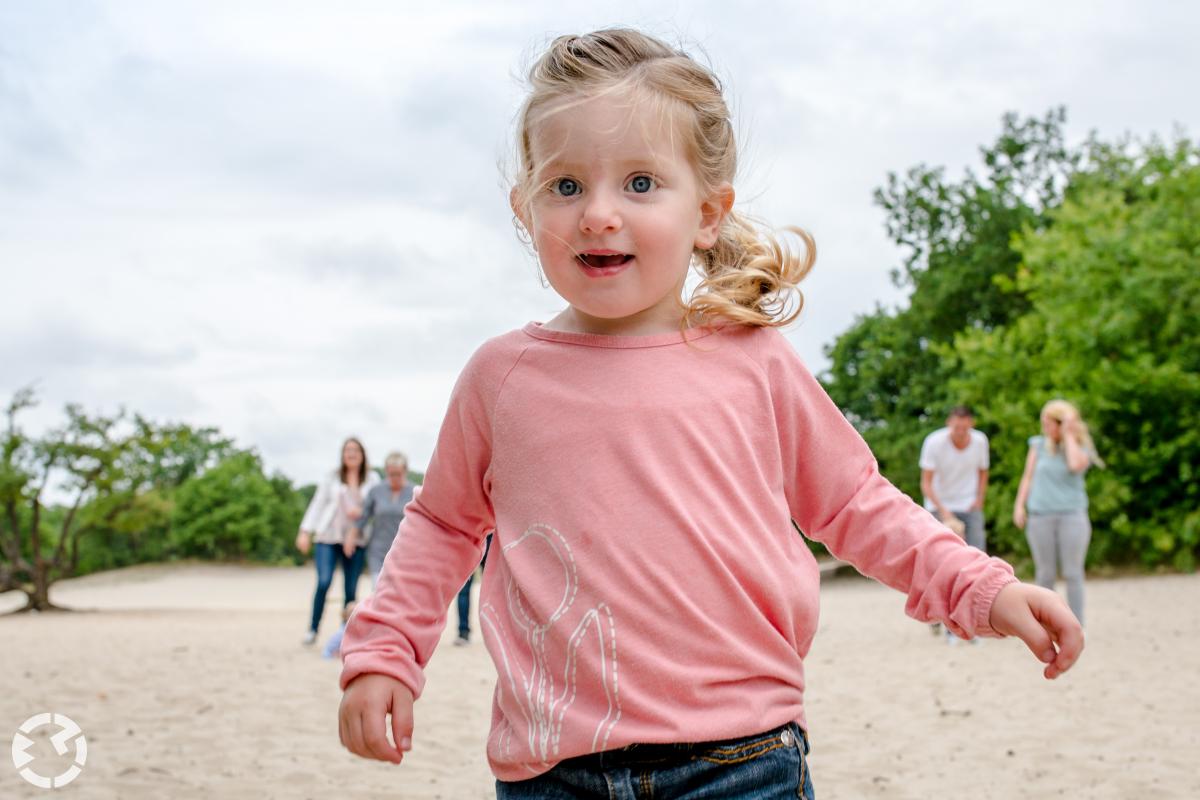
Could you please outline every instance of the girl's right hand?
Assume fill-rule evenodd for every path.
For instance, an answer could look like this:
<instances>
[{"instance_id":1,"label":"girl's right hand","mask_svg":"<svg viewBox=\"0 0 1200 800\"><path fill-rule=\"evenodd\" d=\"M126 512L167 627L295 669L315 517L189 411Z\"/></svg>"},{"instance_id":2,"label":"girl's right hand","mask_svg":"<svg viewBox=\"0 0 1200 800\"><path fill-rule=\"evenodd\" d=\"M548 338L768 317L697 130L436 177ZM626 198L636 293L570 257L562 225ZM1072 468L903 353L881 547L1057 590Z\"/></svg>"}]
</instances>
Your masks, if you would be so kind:
<instances>
[{"instance_id":1,"label":"girl's right hand","mask_svg":"<svg viewBox=\"0 0 1200 800\"><path fill-rule=\"evenodd\" d=\"M1013 521L1015 526L1019 529L1024 529L1027 519L1027 515L1026 510L1022 507L1015 507L1013 513Z\"/></svg>"},{"instance_id":2,"label":"girl's right hand","mask_svg":"<svg viewBox=\"0 0 1200 800\"><path fill-rule=\"evenodd\" d=\"M301 554L308 554L310 547L310 536L308 532L300 529L295 541L295 545Z\"/></svg>"},{"instance_id":3,"label":"girl's right hand","mask_svg":"<svg viewBox=\"0 0 1200 800\"><path fill-rule=\"evenodd\" d=\"M346 688L339 710L339 734L341 742L349 751L361 757L400 764L405 753L411 749L411 738L413 730L413 695L403 683L389 676L373 673L367 673L354 678ZM386 737L386 715L390 712L394 746Z\"/></svg>"}]
</instances>

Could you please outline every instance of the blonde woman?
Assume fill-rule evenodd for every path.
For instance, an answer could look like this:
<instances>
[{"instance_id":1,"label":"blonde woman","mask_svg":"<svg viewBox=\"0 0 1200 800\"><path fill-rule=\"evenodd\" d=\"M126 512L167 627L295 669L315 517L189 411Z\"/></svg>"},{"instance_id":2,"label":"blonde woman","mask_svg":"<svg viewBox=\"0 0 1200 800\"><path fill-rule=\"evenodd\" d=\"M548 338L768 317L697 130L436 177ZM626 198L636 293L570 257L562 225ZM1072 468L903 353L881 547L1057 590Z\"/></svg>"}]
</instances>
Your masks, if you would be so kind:
<instances>
[{"instance_id":1,"label":"blonde woman","mask_svg":"<svg viewBox=\"0 0 1200 800\"><path fill-rule=\"evenodd\" d=\"M1084 616L1084 564L1091 533L1084 473L1092 465L1102 466L1087 429L1075 407L1065 400L1055 399L1043 406L1040 417L1042 434L1029 438L1029 450L1013 511L1013 522L1019 528L1024 528L1035 563L1037 584L1053 590L1059 568L1067 582L1068 605L1082 623Z\"/></svg>"}]
</instances>

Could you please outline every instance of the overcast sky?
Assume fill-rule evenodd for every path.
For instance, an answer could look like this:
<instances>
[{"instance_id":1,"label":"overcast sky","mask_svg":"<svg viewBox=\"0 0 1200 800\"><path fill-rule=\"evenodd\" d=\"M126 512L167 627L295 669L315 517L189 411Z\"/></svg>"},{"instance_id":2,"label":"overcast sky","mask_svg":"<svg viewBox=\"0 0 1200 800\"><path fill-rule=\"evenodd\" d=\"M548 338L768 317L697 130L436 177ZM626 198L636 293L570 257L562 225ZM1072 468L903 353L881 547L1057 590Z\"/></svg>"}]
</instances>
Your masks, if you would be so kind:
<instances>
[{"instance_id":1,"label":"overcast sky","mask_svg":"<svg viewBox=\"0 0 1200 800\"><path fill-rule=\"evenodd\" d=\"M804 285L807 310L788 336L815 371L824 368L823 348L859 314L901 299L888 277L899 259L870 196L887 174L922 162L945 165L956 176L996 134L1004 111L1035 115L1066 104L1072 142L1097 129L1102 136L1200 131L1195 77L1200 74L1200 6L1189 3L806 3L340 2L0 2L0 399L35 381L43 405L25 418L30 431L58 421L66 401L109 412L123 406L155 418L216 426L301 483L334 466L342 437L360 435L374 463L393 447L408 451L415 468L426 466L453 380L482 340L554 313L562 302L537 280L534 262L513 235L504 176L523 71L551 36L617 24L636 25L702 52L726 82L743 138L744 170L736 186L744 208L777 224L801 224L818 240L819 265Z\"/></svg>"}]
</instances>

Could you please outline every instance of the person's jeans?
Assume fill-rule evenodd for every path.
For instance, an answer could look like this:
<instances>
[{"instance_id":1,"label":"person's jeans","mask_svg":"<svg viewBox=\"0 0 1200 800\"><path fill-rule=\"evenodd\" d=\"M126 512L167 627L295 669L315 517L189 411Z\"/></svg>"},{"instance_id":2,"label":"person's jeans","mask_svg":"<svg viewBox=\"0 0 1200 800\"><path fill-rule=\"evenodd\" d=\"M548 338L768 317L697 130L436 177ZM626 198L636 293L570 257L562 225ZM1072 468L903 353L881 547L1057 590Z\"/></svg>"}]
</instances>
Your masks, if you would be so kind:
<instances>
[{"instance_id":1,"label":"person's jeans","mask_svg":"<svg viewBox=\"0 0 1200 800\"><path fill-rule=\"evenodd\" d=\"M338 563L342 566L344 585L344 606L354 601L358 582L365 558L365 550L361 547L356 548L352 557L346 557L341 544L316 543L314 557L318 577L312 610L311 631L317 631L325 608L326 596L333 579L333 574Z\"/></svg>"},{"instance_id":2,"label":"person's jeans","mask_svg":"<svg viewBox=\"0 0 1200 800\"><path fill-rule=\"evenodd\" d=\"M682 744L641 744L565 760L540 776L525 781L495 783L497 800L571 800L578 797L599 800L716 800L777 800L801 798L813 800L814 792L807 764L808 742L795 722L765 733L729 741Z\"/></svg>"},{"instance_id":3,"label":"person's jeans","mask_svg":"<svg viewBox=\"0 0 1200 800\"><path fill-rule=\"evenodd\" d=\"M1036 572L1035 581L1038 585L1054 590L1059 566L1067 585L1068 605L1081 623L1084 619L1084 566L1091 535L1091 525L1085 509L1076 512L1027 515L1026 536L1034 559Z\"/></svg>"},{"instance_id":4,"label":"person's jeans","mask_svg":"<svg viewBox=\"0 0 1200 800\"><path fill-rule=\"evenodd\" d=\"M470 613L471 590L476 572L472 571L457 596L458 632L459 636L464 639L469 639L470 633L469 617ZM493 534L488 534L486 539L485 550L480 563L480 568L485 567L491 544Z\"/></svg>"},{"instance_id":5,"label":"person's jeans","mask_svg":"<svg viewBox=\"0 0 1200 800\"><path fill-rule=\"evenodd\" d=\"M468 639L470 634L469 616L470 612L471 591L474 579L474 571L468 577L464 585L457 595L458 635L464 639Z\"/></svg>"}]
</instances>

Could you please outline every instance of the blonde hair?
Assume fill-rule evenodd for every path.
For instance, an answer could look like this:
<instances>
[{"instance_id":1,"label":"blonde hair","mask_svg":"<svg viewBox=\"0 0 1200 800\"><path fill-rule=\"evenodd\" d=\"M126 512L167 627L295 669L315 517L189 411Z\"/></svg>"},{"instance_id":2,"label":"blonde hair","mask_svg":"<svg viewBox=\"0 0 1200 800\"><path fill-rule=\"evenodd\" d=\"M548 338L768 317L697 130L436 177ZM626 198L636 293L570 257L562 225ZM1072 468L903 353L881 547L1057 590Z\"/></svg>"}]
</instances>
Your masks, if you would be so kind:
<instances>
[{"instance_id":1,"label":"blonde hair","mask_svg":"<svg viewBox=\"0 0 1200 800\"><path fill-rule=\"evenodd\" d=\"M1066 419L1073 416L1079 420L1079 443L1082 450L1096 466L1105 467L1104 461L1098 455L1087 425L1083 421L1077 409L1072 403L1060 398L1048 401L1041 410L1040 415L1054 420L1062 425ZM1048 438L1045 443L1050 453L1056 453L1059 445Z\"/></svg>"},{"instance_id":2,"label":"blonde hair","mask_svg":"<svg viewBox=\"0 0 1200 800\"><path fill-rule=\"evenodd\" d=\"M395 466L402 466L407 470L408 462L407 457L402 453L398 451L392 451L386 456L384 464L385 468Z\"/></svg>"},{"instance_id":3,"label":"blonde hair","mask_svg":"<svg viewBox=\"0 0 1200 800\"><path fill-rule=\"evenodd\" d=\"M530 93L521 109L518 121L518 170L513 191L514 206L527 209L540 182L532 154L532 128L550 116L591 97L623 90L658 103L689 124L682 126L685 148L704 195L712 194L721 184L732 183L737 168L737 152L731 116L715 74L684 52L632 29L607 29L579 36L562 36L555 39L529 72ZM682 325L711 323L720 320L755 326L782 326L794 321L803 307L803 298L797 287L814 265L816 250L812 236L798 227L785 228L802 241L802 255L785 246L770 229L733 210L725 216L714 247L694 250L693 263L702 278L685 307Z\"/></svg>"}]
</instances>

